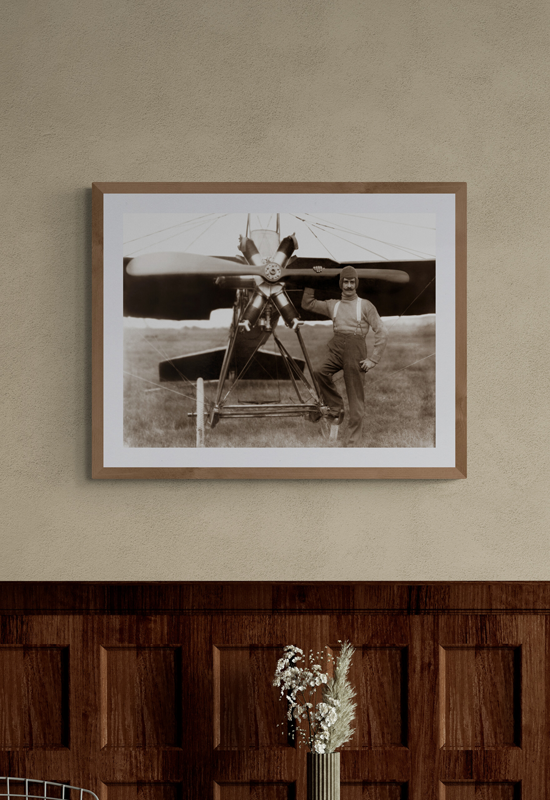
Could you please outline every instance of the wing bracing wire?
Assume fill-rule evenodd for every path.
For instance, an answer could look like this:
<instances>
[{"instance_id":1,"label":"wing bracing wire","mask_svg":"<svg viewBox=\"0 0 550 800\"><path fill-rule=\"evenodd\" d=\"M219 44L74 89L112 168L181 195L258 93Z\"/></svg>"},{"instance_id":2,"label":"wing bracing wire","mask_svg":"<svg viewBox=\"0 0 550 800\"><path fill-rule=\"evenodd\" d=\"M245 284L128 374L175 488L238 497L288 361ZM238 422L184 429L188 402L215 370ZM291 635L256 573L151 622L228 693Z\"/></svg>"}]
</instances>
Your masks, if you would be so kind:
<instances>
[{"instance_id":1,"label":"wing bracing wire","mask_svg":"<svg viewBox=\"0 0 550 800\"><path fill-rule=\"evenodd\" d=\"M192 230L197 229L206 225L203 231L184 248L183 252L186 252L190 246L191 246L219 220L228 215L226 214L217 214L214 220L206 220L198 224L159 240L134 251L127 256L132 257L152 247L155 247L171 239L176 238L185 234Z\"/></svg>"},{"instance_id":2,"label":"wing bracing wire","mask_svg":"<svg viewBox=\"0 0 550 800\"><path fill-rule=\"evenodd\" d=\"M176 224L171 226L147 233L129 240L123 242L124 245L150 237L182 226L185 225L189 225L207 217L211 217L215 214L212 211L211 213L190 219Z\"/></svg>"},{"instance_id":3,"label":"wing bracing wire","mask_svg":"<svg viewBox=\"0 0 550 800\"><path fill-rule=\"evenodd\" d=\"M343 226L332 225L323 221L315 223L313 221L311 224L322 229L326 229L326 233L330 233L331 229L343 233L347 233L354 236L374 241L399 250L416 255L420 255L429 260L434 259L433 255L413 248L391 243L377 238L364 233L357 232ZM343 237L339 237L348 243L358 247L362 246ZM318 216L312 218L319 220ZM308 213L307 216L314 216Z\"/></svg>"}]
</instances>

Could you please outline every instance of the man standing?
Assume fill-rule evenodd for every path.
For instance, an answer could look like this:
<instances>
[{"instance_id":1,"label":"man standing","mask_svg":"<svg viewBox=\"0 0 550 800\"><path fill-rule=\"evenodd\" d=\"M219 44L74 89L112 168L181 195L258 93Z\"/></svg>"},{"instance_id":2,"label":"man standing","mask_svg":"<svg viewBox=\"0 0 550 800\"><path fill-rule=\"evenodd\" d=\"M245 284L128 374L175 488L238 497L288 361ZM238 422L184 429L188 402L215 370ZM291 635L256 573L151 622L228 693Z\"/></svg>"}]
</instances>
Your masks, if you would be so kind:
<instances>
[{"instance_id":1,"label":"man standing","mask_svg":"<svg viewBox=\"0 0 550 800\"><path fill-rule=\"evenodd\" d=\"M338 370L343 370L350 411L346 446L362 446L362 431L365 409L363 377L365 373L376 366L384 351L387 339L387 330L374 305L368 300L359 298L356 292L358 285L358 274L352 266L346 266L341 271L339 284L342 291L341 300L316 301L313 288L305 288L302 300L302 308L330 317L333 321L334 335L328 344L328 351L322 365L315 375L325 403L330 409L330 415L336 424L340 424L344 415L343 399L333 384L333 376ZM375 335L374 347L371 358L367 357L366 337L371 327Z\"/></svg>"}]
</instances>

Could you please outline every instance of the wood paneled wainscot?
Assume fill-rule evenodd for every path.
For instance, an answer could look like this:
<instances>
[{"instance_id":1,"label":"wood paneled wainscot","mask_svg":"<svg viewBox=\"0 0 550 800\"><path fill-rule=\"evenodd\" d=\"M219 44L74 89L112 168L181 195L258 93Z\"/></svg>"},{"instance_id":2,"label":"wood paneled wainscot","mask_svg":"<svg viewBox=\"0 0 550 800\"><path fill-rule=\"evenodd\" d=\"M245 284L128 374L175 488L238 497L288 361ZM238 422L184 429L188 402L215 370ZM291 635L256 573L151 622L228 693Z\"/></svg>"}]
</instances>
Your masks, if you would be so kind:
<instances>
[{"instance_id":1,"label":"wood paneled wainscot","mask_svg":"<svg viewBox=\"0 0 550 800\"><path fill-rule=\"evenodd\" d=\"M287 642L315 652L326 646L337 656L341 641L349 639L356 648L351 673L358 704L355 734L341 752L342 800L550 800L548 762L550 717L548 705L550 584L339 584L317 583L78 584L0 583L0 774L70 783L92 789L104 800L305 800L306 759L287 729L284 706L271 682L277 660Z\"/></svg>"}]
</instances>

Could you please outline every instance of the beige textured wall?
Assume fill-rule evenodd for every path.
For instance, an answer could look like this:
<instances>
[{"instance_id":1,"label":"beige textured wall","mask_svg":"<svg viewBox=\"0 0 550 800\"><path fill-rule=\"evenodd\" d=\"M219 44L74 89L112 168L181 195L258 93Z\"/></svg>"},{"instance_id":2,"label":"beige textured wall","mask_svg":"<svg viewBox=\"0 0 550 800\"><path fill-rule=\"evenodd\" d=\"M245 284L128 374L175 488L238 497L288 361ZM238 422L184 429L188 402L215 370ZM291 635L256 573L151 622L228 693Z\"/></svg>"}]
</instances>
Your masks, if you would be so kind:
<instances>
[{"instance_id":1,"label":"beige textured wall","mask_svg":"<svg viewBox=\"0 0 550 800\"><path fill-rule=\"evenodd\" d=\"M549 579L548 314L549 193L548 170L548 37L550 8L546 0L209 0L4 0L2 12L2 232L1 353L2 363L1 580L88 580L352 580ZM468 181L469 198L469 477L466 481L294 482L90 481L90 191L91 181L216 180Z\"/></svg>"}]
</instances>

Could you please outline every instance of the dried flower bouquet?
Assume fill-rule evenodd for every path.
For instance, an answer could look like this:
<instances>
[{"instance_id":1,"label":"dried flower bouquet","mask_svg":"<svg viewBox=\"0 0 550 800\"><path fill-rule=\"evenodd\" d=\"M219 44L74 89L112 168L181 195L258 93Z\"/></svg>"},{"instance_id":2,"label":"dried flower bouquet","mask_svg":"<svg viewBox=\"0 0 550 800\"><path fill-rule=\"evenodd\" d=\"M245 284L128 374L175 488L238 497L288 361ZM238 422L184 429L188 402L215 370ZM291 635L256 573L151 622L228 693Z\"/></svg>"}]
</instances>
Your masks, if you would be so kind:
<instances>
[{"instance_id":1,"label":"dried flower bouquet","mask_svg":"<svg viewBox=\"0 0 550 800\"><path fill-rule=\"evenodd\" d=\"M296 723L296 729L301 738L308 746L311 752L320 754L331 753L351 739L355 730L351 727L355 714L356 703L352 701L356 694L348 679L354 649L349 642L344 642L336 660L326 652L326 660L331 659L334 663L334 674L331 678L319 662L322 658L320 652L315 655L310 651L309 656L305 657L304 651L293 645L285 645L283 657L277 662L273 685L281 688L281 697L285 697L288 703L287 719ZM307 723L307 728L301 727L302 722ZM302 667L297 665L303 661Z\"/></svg>"}]
</instances>

